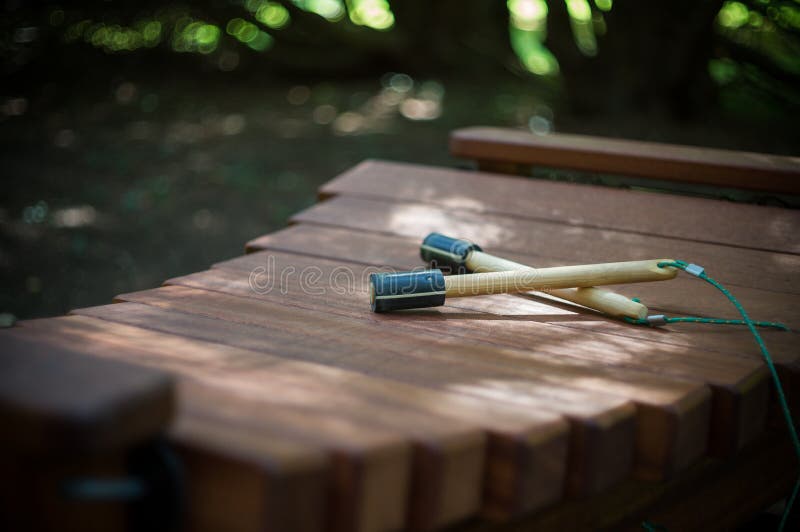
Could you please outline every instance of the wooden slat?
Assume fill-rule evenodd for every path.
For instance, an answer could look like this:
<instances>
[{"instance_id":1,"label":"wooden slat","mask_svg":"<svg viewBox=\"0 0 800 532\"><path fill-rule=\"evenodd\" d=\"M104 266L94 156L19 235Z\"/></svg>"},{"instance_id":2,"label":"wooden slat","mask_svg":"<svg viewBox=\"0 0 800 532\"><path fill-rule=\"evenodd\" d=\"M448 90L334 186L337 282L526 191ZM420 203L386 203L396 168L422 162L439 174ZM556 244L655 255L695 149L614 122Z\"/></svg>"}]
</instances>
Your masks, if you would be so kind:
<instances>
[{"instance_id":1,"label":"wooden slat","mask_svg":"<svg viewBox=\"0 0 800 532\"><path fill-rule=\"evenodd\" d=\"M502 368L489 372L491 360L496 358L496 349L464 348L402 334L402 341L393 343L390 332L382 331L380 339L351 333L362 327L356 322L321 315L313 322L314 334L308 336L309 322L298 320L296 312L280 318L281 306L273 305L268 319L262 312L258 326L164 310L130 302L111 306L80 309L77 313L144 327L290 358L306 360L402 381L413 385L460 392L488 400L513 403L529 408L564 414L571 423L570 469L567 482L568 493L596 492L613 484L629 473L633 456L634 408L626 399L563 386L564 375L558 384L536 379L535 375L521 377L514 371ZM471 358L487 360L481 365L462 362L465 350L476 354ZM241 309L234 314L241 317Z\"/></svg>"},{"instance_id":2,"label":"wooden slat","mask_svg":"<svg viewBox=\"0 0 800 532\"><path fill-rule=\"evenodd\" d=\"M252 461L255 456L263 467L246 472L247 479L258 478L258 483L247 485L258 491L242 493L243 513L232 517L218 514L212 522L229 522L231 526L251 530L255 526L263 526L269 530L284 530L287 525L297 526L302 530L319 530L318 525L324 522L326 530L354 530L375 531L396 529L404 524L411 458L407 443L395 433L372 426L367 427L344 416L323 415L314 411L257 405L258 416L251 424L245 424L235 418L240 413L254 408L252 401L244 400L237 394L221 394L208 386L198 386L181 382L181 418L190 417L190 427L196 427L198 415L216 425L216 436L207 442L209 431L198 434L189 430L179 430L175 443L192 455L218 457L211 465L192 461L203 473L208 465L216 473L229 476L243 474L242 458ZM205 359L213 371L213 355L207 352L198 360L196 349L187 354L184 339L175 336L171 341L160 340L155 351L141 352L137 346L144 340L140 334L126 339L131 343L107 342L97 329L79 338L63 333L75 325L72 317L24 322L18 333L43 338L48 342L65 344L100 357L118 356L155 365L166 349L177 351L185 364L193 365ZM308 491L300 491L301 497L276 513L265 514L270 505L247 505L247 501L298 484L309 487ZM331 476L320 476L324 469L309 472L322 448L331 449ZM215 510L190 504L188 520L197 521ZM328 512L318 504L320 489L332 486L328 495L335 498L327 502ZM325 520L297 517L296 512L309 511L312 507ZM194 493L207 494L210 487L201 485L193 488ZM302 457L310 449L317 449L311 457Z\"/></svg>"},{"instance_id":3,"label":"wooden slat","mask_svg":"<svg viewBox=\"0 0 800 532\"><path fill-rule=\"evenodd\" d=\"M800 222L800 211L787 209L734 203L718 200L685 197L588 185L580 185L408 164L379 161L365 161L322 186L319 193L324 197L342 195L368 197L399 202L419 202L465 213L472 212L503 215L579 227L610 229L644 235L650 235L792 253L800 253L800 238L797 233ZM793 257L796 268L800 259Z\"/></svg>"},{"instance_id":4,"label":"wooden slat","mask_svg":"<svg viewBox=\"0 0 800 532\"><path fill-rule=\"evenodd\" d=\"M657 328L632 326L571 305L557 303L548 298L525 295L500 295L489 298L472 298L451 303L455 306L521 319L527 316L556 327L595 331L688 348L723 352L730 356L763 360L750 332L744 327L694 324L680 324ZM359 232L333 227L300 224L257 239L262 247L294 253L306 253L310 256L327 256L340 262L356 256L364 264L377 264L402 270L419 267L418 249L419 241L382 234ZM664 312L670 315L701 315L737 317L734 309L715 289L694 279L680 278L661 285L654 283L613 287L631 297L640 296L650 307L652 313ZM761 332L776 362L795 411L800 409L800 356L797 333L764 328ZM750 291L742 296L742 289L736 289L735 293L743 302L752 318L786 322L786 304L790 309L797 296L779 296L774 293ZM219 263L217 267L251 272L268 264L269 252L247 256ZM497 322L487 341L524 348L528 341L525 335L515 337L496 333L499 327L510 329L519 327L518 321ZM503 255L522 264L555 265L554 261L514 252ZM698 294L699 298L686 299L684 293ZM684 286L679 290L670 289L674 282Z\"/></svg>"},{"instance_id":5,"label":"wooden slat","mask_svg":"<svg viewBox=\"0 0 800 532\"><path fill-rule=\"evenodd\" d=\"M675 466L680 467L681 463L685 463L698 455L702 451L705 446L705 433L702 427L707 412L704 413L703 400L696 404L689 400L684 407L676 406L681 404L679 397L692 397L694 393L690 390L697 390L696 385L688 386L680 384L674 386L671 392L664 391L664 382L653 383L651 377L641 375L638 373L629 377L628 382L633 381L643 381L639 384L644 388L644 393L640 388L638 394L642 402L650 402L651 407L654 407L656 412L649 414L658 417L660 412L655 407L659 404L664 404L657 401L654 403L653 394L654 390L662 389L662 393L673 393L677 403L673 403L673 413L669 415L671 417L682 411L677 418L673 418L673 422L677 424L677 433L687 435L683 431L690 427L695 433L693 438L689 438L684 444L671 451L675 454L671 457L667 457L656 453L655 457L644 454L642 462L658 472L649 474L663 475L665 467L668 470ZM238 319L242 316L249 315L270 315L270 322L274 322L276 310L270 307L259 307L251 311L239 310L234 313L228 311L226 319ZM562 369L552 364L542 367L542 365L550 361L550 355L538 356L540 363L536 368L537 374L542 374L557 375L563 373ZM217 310L214 306L215 301L202 301L195 304L196 307L215 316L219 316L219 312L226 309ZM154 294L150 293L139 293L130 295L122 296L123 299L128 299L136 301L152 303ZM240 275L238 279L239 283L239 290L236 292L240 295L245 295L252 294L249 286L246 277ZM333 304L338 309L334 312L341 312L345 308L348 313L359 314L359 310L357 310L353 313L353 305L348 301L338 301ZM669 443L676 437L676 433L668 434L659 432L659 437L663 436L660 444L669 447L674 444ZM223 279L216 286L212 284L201 284L201 286L212 289L221 285L226 285L231 288L236 285L229 279ZM280 296L282 302L286 296L290 297L299 295L291 293L293 292L289 286L285 285ZM169 305L177 305L177 294L173 293L170 299ZM290 258L289 261L278 264L277 267L281 268L296 260L296 258ZM363 301L357 301L355 309L359 309L363 315ZM310 264L301 261L296 264L300 270ZM700 420L701 427L698 431L697 427L692 425L693 420ZM617 370L616 378L625 373L625 370ZM652 448L660 446L657 442L651 442ZM520 365L519 361L507 362L507 364L511 364ZM676 460L678 464L666 465L672 460ZM567 383L570 378L574 378L575 374L570 374L566 379ZM459 356L462 361L466 358L466 353ZM429 331L436 331L435 324ZM327 308L324 307L319 310L327 312ZM197 283L197 276L194 276L193 281ZM314 317L315 323L321 317ZM526 353L526 358L531 358L530 354ZM207 282L214 283L213 278ZM390 329L394 326L392 324L388 324ZM668 401L662 397L661 401ZM523 370L520 368L517 373ZM432 325L429 321L427 325ZM314 298L316 301L320 298ZM600 372L604 373L601 368ZM645 409L646 405L641 408ZM598 371L593 369L593 372ZM373 316L369 314L366 316ZM386 334L382 332L381 335ZM664 450L662 447L662 454Z\"/></svg>"},{"instance_id":6,"label":"wooden slat","mask_svg":"<svg viewBox=\"0 0 800 532\"><path fill-rule=\"evenodd\" d=\"M348 394L357 394L365 400L378 405L388 403L410 410L426 412L483 427L490 431L485 484L488 509L494 516L509 516L532 510L555 501L562 496L566 463L567 425L559 416L503 404L497 405L464 395L409 386L399 383L294 360L279 359L266 354L247 351L81 316L72 316L65 319L24 322L27 328L51 330L57 325L57 335L78 343L89 341L125 347L109 351L128 358L136 354L136 359L186 376L199 374L207 379L236 381L236 386L265 389L264 393L273 393L274 388L265 385L277 377L288 380L303 376L306 387L310 382L316 389L322 383L335 381ZM209 375L208 367L213 367L215 371Z\"/></svg>"},{"instance_id":7,"label":"wooden slat","mask_svg":"<svg viewBox=\"0 0 800 532\"><path fill-rule=\"evenodd\" d=\"M761 357L749 331L742 327L722 327L717 325L687 324L672 325L656 329L629 325L617 320L603 318L596 313L550 299L528 295L498 295L490 298L475 298L450 303L457 306L467 304L479 310L506 315L542 315L545 322L549 313L551 326L595 331L602 326L602 331L638 339L661 342L673 345L721 351L740 356ZM299 224L256 239L250 251L267 250L328 258L335 262L351 262L384 266L401 270L419 267L421 263L418 252L420 241L416 239L324 226ZM735 309L714 289L694 279L680 277L665 284L649 283L616 286L613 290L625 293L631 297L640 296L653 312L686 315L704 315L736 317ZM743 297L741 289L734 289L735 295L742 300L753 319L771 319L784 322L797 296L782 296L767 292L748 291ZM796 349L798 342L797 333L765 329L761 332L777 360L789 366L800 357ZM251 272L268 266L271 253L260 253L218 263L214 267ZM516 262L538 266L555 266L558 261L516 251L505 252L486 249ZM684 293L701 294L699 298L685 298ZM792 318L791 325L798 324Z\"/></svg>"},{"instance_id":8,"label":"wooden slat","mask_svg":"<svg viewBox=\"0 0 800 532\"><path fill-rule=\"evenodd\" d=\"M800 194L800 158L747 152L565 134L535 135L526 132L501 128L473 127L452 131L450 139L450 150L453 155L476 160L506 162L655 178L666 180L793 194Z\"/></svg>"},{"instance_id":9,"label":"wooden slat","mask_svg":"<svg viewBox=\"0 0 800 532\"><path fill-rule=\"evenodd\" d=\"M625 376L625 370L616 369L610 383L579 386L586 389L621 390L629 397L641 403L639 420L641 424L648 427L647 434L653 435L653 440L642 446L638 456L640 473L659 478L697 458L705 447L709 409L708 392L705 387L681 382L677 383L639 374ZM269 315L269 325L278 326L279 314L283 310L280 306L262 301L244 300L175 287L171 290L148 291L122 296L124 299L189 312L203 312L223 319L263 325L265 321L261 316ZM525 363L515 359L503 360L504 353L494 353L500 360L500 367L514 367L513 375L520 377L546 375L548 380L559 381L568 386L573 382L590 376L599 381L602 375L609 379L610 373L602 368L592 368L591 372L581 373L573 370L565 374L562 364L552 364L548 357L538 357L539 363L530 368L535 357L525 352ZM395 322L377 330L373 327L358 326L343 320L336 320L349 330L352 336L381 338L383 342L402 341ZM304 319L317 324L324 323L326 315L318 313L299 313L295 310L287 313L287 323L280 328L289 328L294 320ZM465 344L460 350L458 360L467 361L473 360ZM484 375L491 376L497 370L493 364ZM404 344L411 347L410 342L405 339Z\"/></svg>"},{"instance_id":10,"label":"wooden slat","mask_svg":"<svg viewBox=\"0 0 800 532\"><path fill-rule=\"evenodd\" d=\"M0 448L15 454L80 453L97 453L130 448L155 437L165 429L173 413L172 382L168 375L151 369L141 368L115 361L99 360L63 346L46 344L20 334L17 328L0 331L0 421L8 430L0 442Z\"/></svg>"},{"instance_id":11,"label":"wooden slat","mask_svg":"<svg viewBox=\"0 0 800 532\"><path fill-rule=\"evenodd\" d=\"M611 389L615 387L605 379L625 378L625 372L635 372L626 379L643 386L645 390L625 389L631 398L646 404L654 399L647 394L657 387L652 381L645 383L646 375L664 374L679 379L706 379L715 391L712 449L717 453L730 453L757 435L762 428L767 389L766 371L760 360L735 358L713 352L696 351L650 342L644 343L601 333L589 333L563 328L556 329L536 322L535 315L499 318L470 308L470 302L481 298L460 299L456 304L460 307L395 314L376 315L365 311L366 290L362 284L342 294L318 281L314 288L324 292L311 299L301 285L293 289L293 282L285 280L278 289L268 292L254 290L249 271L236 271L231 273L195 274L168 282L259 299L280 298L280 303L344 315L395 329L421 332L495 346L495 359L503 356L500 347L512 343L522 352L509 355L512 360L503 363L518 365L521 360L543 364L554 361L588 369L595 379L587 379L585 385ZM285 272L290 264L298 270L317 268L320 279L331 280L336 272L349 269L357 283L364 283L369 268L312 258L305 259L272 252L268 257L274 275ZM536 370L534 374L551 376L560 369L551 365ZM659 436L661 442L671 441L668 433ZM486 319L492 323L491 331L486 330ZM265 271L260 273L262 281L268 277ZM572 382L584 383L583 379L573 378ZM536 343L531 347L531 338L536 338ZM459 359L465 361L467 351ZM255 270L258 262L251 262Z\"/></svg>"},{"instance_id":12,"label":"wooden slat","mask_svg":"<svg viewBox=\"0 0 800 532\"><path fill-rule=\"evenodd\" d=\"M395 530L409 525L407 513L412 484L410 477L414 458L405 439L397 432L358 420L346 412L327 413L316 409L276 404L262 398L268 394L234 393L235 385L231 387L204 386L200 391L203 401L190 406L191 415L207 421L218 430L225 431L232 426L261 440L285 439L309 446L325 449L329 457L331 474L328 479L324 518L325 528L336 530L374 531ZM296 500L292 511L303 511ZM279 501L268 501L266 507ZM263 389L270 390L267 384Z\"/></svg>"},{"instance_id":13,"label":"wooden slat","mask_svg":"<svg viewBox=\"0 0 800 532\"><path fill-rule=\"evenodd\" d=\"M211 532L221 530L244 532L255 530L280 531L284 530L321 531L326 528L326 500L330 475L328 461L323 450L274 433L268 434L234 423L194 415L184 410L180 414L170 432L170 440L177 448L189 481L186 486L186 529ZM190 402L199 394L198 385L190 386L182 382L180 394Z\"/></svg>"},{"instance_id":14,"label":"wooden slat","mask_svg":"<svg viewBox=\"0 0 800 532\"><path fill-rule=\"evenodd\" d=\"M526 314L530 316L548 314L548 308L553 308L532 301L526 305L517 302L521 298L515 298L508 296L500 298L494 296L490 298L471 298L464 300L454 301L451 305L458 308L492 312L492 308L499 303L506 303L494 313L505 315L514 314L519 316L516 321L507 320L498 322L497 328L501 326L509 330L517 329L522 331L512 345L522 348L526 342L525 327L539 327L542 331L535 334L547 334L546 327L528 322L519 322ZM370 240L366 234L359 233L359 238L354 240L341 232L332 231L321 235L320 239L308 241L306 250L310 253L319 253L329 250L337 249L345 254L360 255L363 259L370 250L381 248L376 239L371 240L375 245L369 244ZM643 362L651 367L661 367L655 364L663 365L665 360L674 359L676 354L686 354L694 356L694 349L687 353L685 349L672 349L672 354L660 360L654 359L650 362ZM244 267L252 269L265 266L265 258L256 258L250 259L239 259ZM573 320L563 316L555 316L548 320L554 325L565 328L571 325ZM578 319L573 321L585 329L600 332L597 324L585 319ZM796 355L793 348L785 357L777 357L789 368L796 363ZM406 264L413 263L416 250L407 247L409 254L398 259L404 263L396 265L402 267ZM625 325L618 322L608 321L611 331L615 326L619 331L634 330L639 328ZM712 363L724 367L730 365L727 355L714 355L716 361ZM646 354L649 349L637 342L630 342L630 352L644 351ZM399 246L399 241L386 242L386 246L379 253L380 259L385 259L389 252L385 249L392 248L396 242ZM502 343L508 341L505 336L498 335L493 330L489 341ZM752 346L752 352L756 357L753 363L760 363L760 357L756 348L751 344L752 340L746 338L747 346ZM295 250L300 250L306 243L303 238L298 238L291 247ZM649 334L651 339L658 339L659 331L649 329L647 333L643 330L636 333ZM698 370L685 368L685 375L696 375ZM585 352L576 348L570 356L579 356ZM739 343L729 344L733 350L741 351ZM640 362L647 360L645 355L638 355L634 358ZM617 345L622 340L607 338L612 345ZM669 365L668 370L675 371L680 369ZM481 334L481 327L475 327L476 334ZM791 345L791 338L783 344L787 346ZM314 227L314 231L320 231L326 228ZM605 326L602 330L603 338L606 338ZM289 240L281 236L281 241L285 243ZM746 380L741 382L739 386L746 386ZM646 336L633 336L639 340ZM248 266L244 266L246 261L251 261ZM706 352L704 359L708 357L710 352ZM332 243L326 247L325 241ZM317 264L323 264L323 261L316 261ZM306 265L316 264L309 261ZM781 333L788 337L792 334ZM659 356L652 352L650 356ZM691 282L694 280L686 279L684 281ZM449 325L453 320L447 320ZM307 231L300 236L307 235ZM381 260L380 264L387 264ZM521 309L514 309L515 305ZM484 337L488 335L483 331ZM330 263L332 268L335 263ZM797 370L792 370L795 375ZM706 367L705 372L710 371ZM281 256L277 253L275 257Z\"/></svg>"},{"instance_id":15,"label":"wooden slat","mask_svg":"<svg viewBox=\"0 0 800 532\"><path fill-rule=\"evenodd\" d=\"M414 475L407 526L415 529L426 530L454 522L477 512L481 494L481 476L483 471L484 441L482 430L439 416L397 407L385 401L366 401L346 387L339 374L303 374L291 369L283 370L276 359L261 355L255 361L252 353L239 356L227 350L215 350L213 345L200 346L183 338L147 338L153 334L142 330L137 334L127 334L125 343L119 343L120 356L133 357L138 353L126 346L129 342L140 349L144 341L151 346L148 360L168 369L176 369L192 380L201 380L207 389L199 399L196 394L186 407L194 416L213 417L223 424L233 421L256 430L264 437L275 431L317 444L335 446L347 468L339 473L346 478L357 475L362 461L373 464L363 472L363 485L357 489L340 482L334 493L342 493L342 498L365 497L362 523L345 523L339 528L364 530L394 528L381 513L397 514L397 496L404 500L405 490L397 471L380 466L387 458L383 443L397 441L389 434L396 433L415 440ZM65 326L62 320L43 320L33 324L39 334L62 335L65 327L77 327L74 323ZM79 344L88 337L96 344L103 334L95 330L72 341ZM162 354L168 345L180 355L177 359ZM197 363L208 358L213 364L205 369ZM344 499L335 507L349 507L353 504ZM381 484L390 481L396 482L397 488ZM387 471L393 474L387 479L380 479ZM392 464L396 462L391 452L388 456ZM248 364L246 371L240 369L242 363ZM261 413L267 407L269 414Z\"/></svg>"},{"instance_id":16,"label":"wooden slat","mask_svg":"<svg viewBox=\"0 0 800 532\"><path fill-rule=\"evenodd\" d=\"M371 403L348 387L347 380L327 374L304 375L293 370L282 370L266 360L262 372L256 367L247 368L248 380L234 374L230 378L235 381L216 394L218 403L226 403L231 394L249 397L250 406L236 405L223 411L211 407L219 421L236 420L254 428L261 427L262 409L288 408L297 416L307 416L308 412L323 412L329 420L323 423L317 416L312 416L317 428L297 433L310 442L319 440L317 433L334 423L342 425L342 430L359 441L368 441L363 430L356 431L350 426L363 426L378 433L385 431L395 432L414 442L414 453L406 527L417 530L432 530L477 514L480 508L485 440L482 430L477 427L447 418L397 406L373 397ZM390 512L393 507L392 498L384 496L385 484L396 479L373 479L374 484L365 483L360 489L372 492L369 513L376 514L381 506ZM361 453L355 445L350 452L354 461L375 459ZM196 415L207 416L209 408L205 403ZM282 421L284 430L292 431L292 421ZM347 494L347 486L338 486L336 493ZM357 423L345 424L340 423L352 419Z\"/></svg>"},{"instance_id":17,"label":"wooden slat","mask_svg":"<svg viewBox=\"0 0 800 532\"><path fill-rule=\"evenodd\" d=\"M655 236L570 226L491 214L480 214L440 208L418 203L401 203L346 196L340 196L306 209L292 217L292 221L347 228L361 232L378 232L412 238L420 242L429 233L434 231L471 240L500 256L512 252L520 252L543 257L536 264L557 260L563 263L594 263L667 257L687 260L704 266L727 285L749 287L785 293L800 294L800 283L793 273L800 263L795 255L767 253ZM248 246L255 247L259 244L254 241Z\"/></svg>"}]
</instances>

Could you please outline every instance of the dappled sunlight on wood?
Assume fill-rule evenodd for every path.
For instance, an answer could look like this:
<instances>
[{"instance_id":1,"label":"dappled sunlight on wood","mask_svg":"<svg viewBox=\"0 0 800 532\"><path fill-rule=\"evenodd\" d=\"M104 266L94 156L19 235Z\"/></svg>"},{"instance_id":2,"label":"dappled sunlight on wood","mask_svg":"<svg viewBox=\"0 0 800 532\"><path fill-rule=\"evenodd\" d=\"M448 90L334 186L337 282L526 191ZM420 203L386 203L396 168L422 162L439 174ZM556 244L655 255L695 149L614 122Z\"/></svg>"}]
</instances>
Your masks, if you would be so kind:
<instances>
[{"instance_id":1,"label":"dappled sunlight on wood","mask_svg":"<svg viewBox=\"0 0 800 532\"><path fill-rule=\"evenodd\" d=\"M484 211L484 203L478 199L466 196L461 196L457 194L453 194L441 199L441 203L445 208L452 209L459 209L480 211Z\"/></svg>"},{"instance_id":2,"label":"dappled sunlight on wood","mask_svg":"<svg viewBox=\"0 0 800 532\"><path fill-rule=\"evenodd\" d=\"M462 238L484 242L488 245L494 244L500 240L501 236L508 239L514 235L504 234L505 228L490 223L470 222L468 216L458 216L451 213L413 204L397 204L395 205L387 205L389 216L388 224L390 229L399 234L410 235L418 235L420 239L431 232L440 232Z\"/></svg>"}]
</instances>

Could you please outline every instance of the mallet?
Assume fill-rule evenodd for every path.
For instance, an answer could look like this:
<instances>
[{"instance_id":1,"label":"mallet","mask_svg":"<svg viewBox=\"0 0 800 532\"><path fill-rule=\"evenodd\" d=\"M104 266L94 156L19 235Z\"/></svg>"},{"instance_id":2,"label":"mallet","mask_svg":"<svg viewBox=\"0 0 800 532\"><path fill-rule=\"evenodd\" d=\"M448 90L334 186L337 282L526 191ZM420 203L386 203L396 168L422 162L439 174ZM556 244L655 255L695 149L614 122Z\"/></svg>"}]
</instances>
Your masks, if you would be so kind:
<instances>
[{"instance_id":1,"label":"mallet","mask_svg":"<svg viewBox=\"0 0 800 532\"><path fill-rule=\"evenodd\" d=\"M437 233L431 233L424 240L420 247L421 258L435 267L447 267L454 273L510 271L532 268L531 267L485 253L478 245L466 240L453 238ZM608 290L590 287L582 288L551 289L548 293L554 296L604 313L616 317L624 316L636 319L644 319L648 313L647 307L626 297Z\"/></svg>"},{"instance_id":2,"label":"mallet","mask_svg":"<svg viewBox=\"0 0 800 532\"><path fill-rule=\"evenodd\" d=\"M445 276L439 269L395 273L374 273L370 275L370 302L373 312L383 312L395 310L439 306L444 304L446 297L461 297L536 290L547 291L551 289L664 280L673 278L677 273L677 269L657 266L659 262L670 262L670 258L651 260L533 269Z\"/></svg>"}]
</instances>

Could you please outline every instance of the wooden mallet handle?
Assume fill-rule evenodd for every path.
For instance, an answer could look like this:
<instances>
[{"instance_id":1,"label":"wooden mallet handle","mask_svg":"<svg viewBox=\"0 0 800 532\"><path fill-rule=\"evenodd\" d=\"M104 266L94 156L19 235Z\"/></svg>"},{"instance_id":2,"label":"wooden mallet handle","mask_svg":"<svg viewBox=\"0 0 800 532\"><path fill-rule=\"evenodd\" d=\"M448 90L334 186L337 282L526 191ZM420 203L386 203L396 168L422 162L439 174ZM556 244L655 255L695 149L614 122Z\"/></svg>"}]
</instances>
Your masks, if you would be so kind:
<instances>
[{"instance_id":1,"label":"wooden mallet handle","mask_svg":"<svg viewBox=\"0 0 800 532\"><path fill-rule=\"evenodd\" d=\"M653 259L655 260L636 261L542 268L530 268L518 270L449 276L445 279L445 291L447 297L459 297L535 290L544 292L554 289L576 287L589 287L597 285L617 284L666 280L674 278L677 273L677 269L659 267L658 262L671 262L671 259Z\"/></svg>"},{"instance_id":2,"label":"wooden mallet handle","mask_svg":"<svg viewBox=\"0 0 800 532\"><path fill-rule=\"evenodd\" d=\"M432 233L424 239L420 249L421 257L427 262L447 266L453 271L461 273L472 272L476 273L518 270L533 268L528 266L486 253L477 245L469 241L456 239L437 233ZM591 287L567 288L549 290L548 294L601 312L614 317L627 317L644 320L648 313L647 307L624 296L609 290Z\"/></svg>"},{"instance_id":3,"label":"wooden mallet handle","mask_svg":"<svg viewBox=\"0 0 800 532\"><path fill-rule=\"evenodd\" d=\"M587 287L596 285L665 280L675 277L677 270L669 267L659 268L658 262L670 262L670 258L653 260L570 266L449 276L445 278L440 270L393 273L375 273L370 276L370 301L372 310L376 312L443 305L446 297L461 297L536 290L546 291L552 288Z\"/></svg>"}]
</instances>

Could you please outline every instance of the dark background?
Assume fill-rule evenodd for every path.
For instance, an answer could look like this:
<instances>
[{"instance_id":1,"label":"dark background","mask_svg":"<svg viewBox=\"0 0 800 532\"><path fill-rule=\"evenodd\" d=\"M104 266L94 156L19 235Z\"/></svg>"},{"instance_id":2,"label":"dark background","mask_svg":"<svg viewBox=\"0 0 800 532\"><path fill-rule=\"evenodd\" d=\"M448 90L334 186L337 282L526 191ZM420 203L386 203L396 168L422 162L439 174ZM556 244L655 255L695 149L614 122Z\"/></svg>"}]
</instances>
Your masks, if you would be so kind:
<instances>
[{"instance_id":1,"label":"dark background","mask_svg":"<svg viewBox=\"0 0 800 532\"><path fill-rule=\"evenodd\" d=\"M289 215L314 202L317 186L367 157L452 166L464 164L447 156L447 132L459 126L488 125L589 134L788 154L800 152L800 5L797 1L611 0L536 1L285 0L209 1L190 4L106 1L67 5L4 1L0 26L0 160L3 178L0 205L0 326L16 319L62 314L72 308L107 303L115 294L157 286L167 278L207 268L211 263L241 254L244 241L284 226Z\"/></svg>"}]
</instances>

